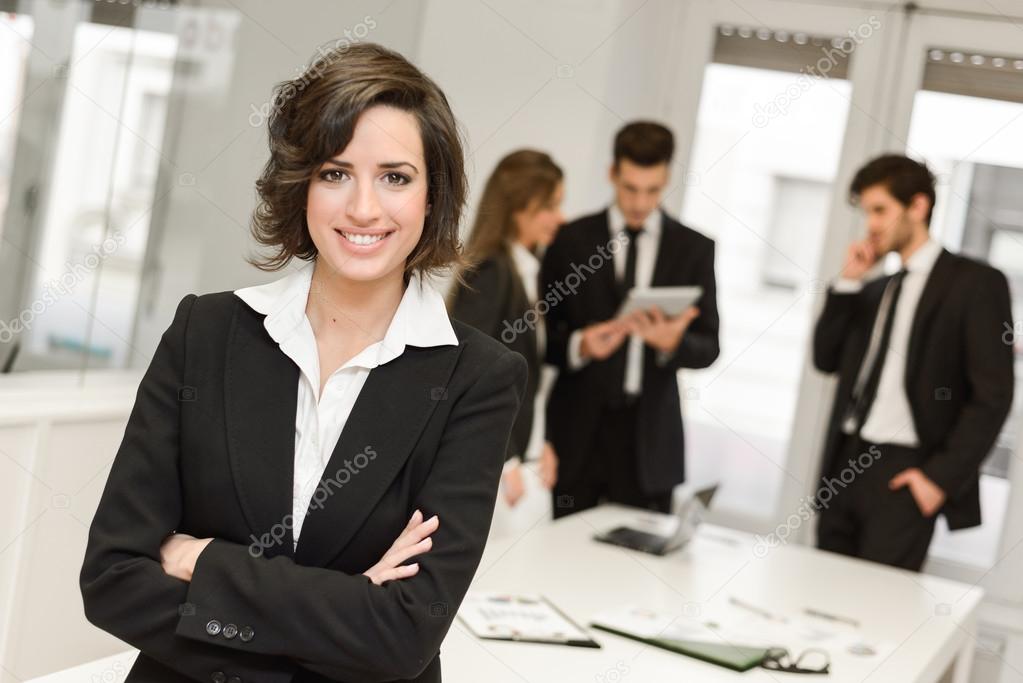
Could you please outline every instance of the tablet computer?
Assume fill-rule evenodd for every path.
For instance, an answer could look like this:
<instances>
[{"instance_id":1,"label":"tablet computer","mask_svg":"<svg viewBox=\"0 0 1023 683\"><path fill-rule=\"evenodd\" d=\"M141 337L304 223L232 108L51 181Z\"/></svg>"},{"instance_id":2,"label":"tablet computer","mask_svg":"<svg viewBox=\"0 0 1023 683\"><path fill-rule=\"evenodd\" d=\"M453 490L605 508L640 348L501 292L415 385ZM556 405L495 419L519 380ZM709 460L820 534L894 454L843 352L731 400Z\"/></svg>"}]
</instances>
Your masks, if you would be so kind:
<instances>
[{"instance_id":1,"label":"tablet computer","mask_svg":"<svg viewBox=\"0 0 1023 683\"><path fill-rule=\"evenodd\" d=\"M680 287L666 287L634 288L629 291L625 300L618 311L616 317L620 318L628 315L637 310L645 310L656 306L668 317L673 317L680 314L698 301L703 292L702 287L698 286L682 286Z\"/></svg>"}]
</instances>

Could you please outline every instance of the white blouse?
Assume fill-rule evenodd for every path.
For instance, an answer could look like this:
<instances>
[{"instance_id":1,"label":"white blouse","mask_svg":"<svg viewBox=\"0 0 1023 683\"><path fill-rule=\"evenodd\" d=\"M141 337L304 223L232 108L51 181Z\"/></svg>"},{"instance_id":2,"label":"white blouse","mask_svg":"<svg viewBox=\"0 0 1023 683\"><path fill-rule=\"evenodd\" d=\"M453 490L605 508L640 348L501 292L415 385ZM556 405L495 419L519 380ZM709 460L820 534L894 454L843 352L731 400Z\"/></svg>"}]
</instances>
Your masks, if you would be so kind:
<instances>
[{"instance_id":1,"label":"white blouse","mask_svg":"<svg viewBox=\"0 0 1023 683\"><path fill-rule=\"evenodd\" d=\"M520 242L512 241L510 251L514 265L522 281L529 303L535 307L538 302L539 273L541 265L538 258ZM541 377L541 385L538 389L533 407L534 414L529 440L523 452L524 460L535 460L540 457L544 445L546 396L549 390L551 376ZM536 339L538 357L543 364L546 344L546 334L543 316L536 316ZM516 457L508 460L508 466L518 465L522 459Z\"/></svg>"},{"instance_id":2,"label":"white blouse","mask_svg":"<svg viewBox=\"0 0 1023 683\"><path fill-rule=\"evenodd\" d=\"M310 260L287 276L263 285L239 289L234 292L254 310L265 315L264 327L285 354L293 360L300 370L296 411L292 526L295 548L311 500L359 394L371 370L400 356L407 345L422 347L459 344L450 322L442 295L428 282L417 275L413 275L382 340L369 345L329 376L318 401L317 396L320 378L319 357L315 336L305 312L314 265Z\"/></svg>"}]
</instances>

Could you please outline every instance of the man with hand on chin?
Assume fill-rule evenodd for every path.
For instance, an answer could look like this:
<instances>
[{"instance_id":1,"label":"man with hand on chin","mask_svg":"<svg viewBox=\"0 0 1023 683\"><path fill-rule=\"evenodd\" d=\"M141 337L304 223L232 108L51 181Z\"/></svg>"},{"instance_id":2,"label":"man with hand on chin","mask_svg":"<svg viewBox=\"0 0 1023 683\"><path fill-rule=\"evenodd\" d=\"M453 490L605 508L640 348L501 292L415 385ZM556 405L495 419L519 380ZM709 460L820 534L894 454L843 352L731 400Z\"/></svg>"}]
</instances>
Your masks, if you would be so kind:
<instances>
[{"instance_id":1,"label":"man with hand on chin","mask_svg":"<svg viewBox=\"0 0 1023 683\"><path fill-rule=\"evenodd\" d=\"M668 183L674 144L670 130L654 122L633 122L616 133L610 177L615 199L607 208L563 226L543 256L540 296L551 304L545 314L548 336L546 360L560 370L547 404L547 435L559 457L559 479L553 491L555 518L607 501L665 512L669 511L674 486L684 481L684 441L677 378L678 369L710 366L719 353L713 241L676 221L659 208ZM619 320L616 312L632 287L702 286L702 296L691 309L669 319L656 307ZM564 299L553 297L571 277L580 281Z\"/></svg>"},{"instance_id":2,"label":"man with hand on chin","mask_svg":"<svg viewBox=\"0 0 1023 683\"><path fill-rule=\"evenodd\" d=\"M819 498L818 547L919 572L926 558L937 513L942 513L952 530L980 525L979 468L993 445L1010 408L1013 394L1013 350L1001 337L1006 324L1012 325L1009 289L1004 274L989 265L946 250L927 232L935 199L934 178L925 165L900 155L883 155L860 168L850 185L850 198L866 215L867 238L850 245L841 276L830 286L814 335L814 364L820 371L839 375L822 461L820 488L834 489L827 505ZM895 252L902 266L893 276L880 273L884 255Z\"/></svg>"}]
</instances>

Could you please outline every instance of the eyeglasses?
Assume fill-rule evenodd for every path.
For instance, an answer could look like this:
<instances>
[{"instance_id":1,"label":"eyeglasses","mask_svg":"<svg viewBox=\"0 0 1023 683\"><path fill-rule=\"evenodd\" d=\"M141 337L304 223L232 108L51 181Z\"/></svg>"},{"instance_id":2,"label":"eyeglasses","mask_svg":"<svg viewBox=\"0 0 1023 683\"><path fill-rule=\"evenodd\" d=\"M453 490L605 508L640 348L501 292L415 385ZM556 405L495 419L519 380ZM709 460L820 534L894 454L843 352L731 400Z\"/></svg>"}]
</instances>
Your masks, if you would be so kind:
<instances>
[{"instance_id":1,"label":"eyeglasses","mask_svg":"<svg viewBox=\"0 0 1023 683\"><path fill-rule=\"evenodd\" d=\"M815 674L829 674L830 658L827 652L819 649L807 649L793 660L787 649L780 647L773 647L768 649L761 663L762 667L769 670L792 673Z\"/></svg>"}]
</instances>

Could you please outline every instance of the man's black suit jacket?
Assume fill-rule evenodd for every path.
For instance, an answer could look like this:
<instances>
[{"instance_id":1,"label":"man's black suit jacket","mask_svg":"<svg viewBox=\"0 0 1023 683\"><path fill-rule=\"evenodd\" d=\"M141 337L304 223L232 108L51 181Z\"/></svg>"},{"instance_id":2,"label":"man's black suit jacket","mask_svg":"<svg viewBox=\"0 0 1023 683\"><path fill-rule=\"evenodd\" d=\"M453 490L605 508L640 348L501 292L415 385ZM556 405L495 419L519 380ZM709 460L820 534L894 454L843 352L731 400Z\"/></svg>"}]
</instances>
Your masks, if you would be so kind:
<instances>
[{"instance_id":1,"label":"man's black suit jacket","mask_svg":"<svg viewBox=\"0 0 1023 683\"><path fill-rule=\"evenodd\" d=\"M948 496L942 511L951 530L975 526L981 523L979 496L979 467L992 447L1011 406L1014 387L1013 348L1005 339L1006 330L1012 327L1009 288L1003 273L985 264L943 249L930 272L912 321L904 383L916 432L926 459L922 469ZM838 382L823 453L821 477L832 477L846 465L838 461L841 438L841 423L847 409L888 277L873 279L855 293L838 293L829 288L825 305L816 325L813 348L815 367L825 373L838 373Z\"/></svg>"},{"instance_id":2,"label":"man's black suit jacket","mask_svg":"<svg viewBox=\"0 0 1023 683\"><path fill-rule=\"evenodd\" d=\"M306 516L297 548L293 550L291 516L298 368L266 332L262 317L230 292L184 297L145 374L90 530L79 582L88 620L141 651L127 681L148 682L218 681L286 683L290 681L440 681L439 649L479 562L489 530L506 445L525 384L524 359L473 328L454 322L458 346L407 347L401 356L372 370L346 423ZM419 573L408 579L375 585L362 573L380 560L416 509L441 520L430 551L417 557ZM161 540L174 531L214 540L201 552L190 583L167 575L161 567Z\"/></svg>"},{"instance_id":3,"label":"man's black suit jacket","mask_svg":"<svg viewBox=\"0 0 1023 683\"><path fill-rule=\"evenodd\" d=\"M537 312L532 307L512 257L506 250L501 250L465 274L466 286L458 286L454 292L449 306L451 317L469 325L502 342L511 350L521 354L527 362L528 374L525 393L509 442L508 457L522 456L529 443L533 422L533 408L540 377L542 360L539 356L537 344Z\"/></svg>"},{"instance_id":4,"label":"man's black suit jacket","mask_svg":"<svg viewBox=\"0 0 1023 683\"><path fill-rule=\"evenodd\" d=\"M559 480L576 480L593 452L595 429L602 407L621 392L628 341L605 361L592 361L575 371L568 364L568 346L571 333L586 326L614 318L622 298L616 282L607 210L578 219L561 228L542 259L540 297L547 302L547 361L560 369L547 405L547 435L559 457ZM644 344L642 391L638 407L636 453L639 483L647 493L661 493L684 481L684 438L677 379L679 368L707 368L719 354L719 321L714 270L714 241L674 220L661 211L661 234L650 286L701 285L700 316L693 321L673 354L662 364L657 362L654 348ZM622 255L627 247L619 241Z\"/></svg>"}]
</instances>

